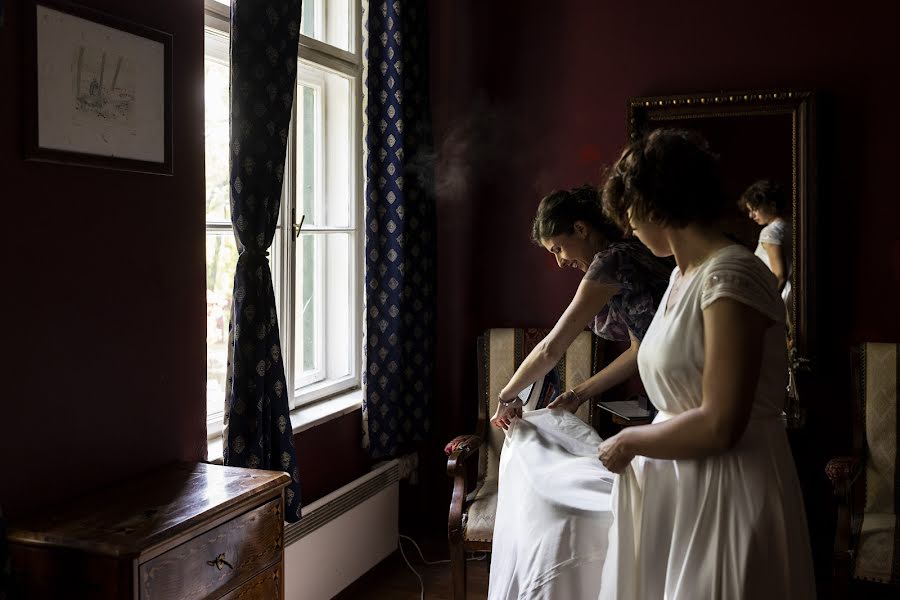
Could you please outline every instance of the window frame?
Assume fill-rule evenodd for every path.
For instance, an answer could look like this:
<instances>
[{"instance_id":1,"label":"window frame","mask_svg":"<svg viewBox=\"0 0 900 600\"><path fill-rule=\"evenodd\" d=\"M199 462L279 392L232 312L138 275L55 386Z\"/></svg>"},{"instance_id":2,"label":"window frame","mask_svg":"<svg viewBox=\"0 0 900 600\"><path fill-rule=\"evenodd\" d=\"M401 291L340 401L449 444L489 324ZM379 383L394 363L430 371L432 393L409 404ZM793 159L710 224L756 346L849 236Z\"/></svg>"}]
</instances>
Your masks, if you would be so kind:
<instances>
[{"instance_id":1,"label":"window frame","mask_svg":"<svg viewBox=\"0 0 900 600\"><path fill-rule=\"evenodd\" d=\"M349 375L329 378L326 349L321 351L324 379L295 389L296 320L295 315L295 269L300 237L296 230L302 214L302 198L298 198L295 168L298 98L295 94L286 160L282 202L275 239L271 253L287 389L291 391L288 405L292 411L312 406L341 394L358 394L362 387L364 310L364 248L365 244L364 203L363 57L362 2L351 0L352 13L351 34L356 52L350 52L305 35L299 34L298 61L298 87L303 79L299 77L304 63L330 70L350 80L349 106L350 190L349 224L345 227L303 225L301 235L313 235L320 240L316 245L325 248L328 234L343 233L350 237L350 263L348 267L351 321ZM230 36L229 6L217 0L205 0L204 37L210 29L214 34ZM326 193L327 180L324 147L317 142L317 194ZM327 121L326 76L322 76L318 104L322 114L320 139L326 135ZM209 437L218 437L223 429L224 411L208 416L207 426ZM207 222L206 233L231 231L230 224ZM327 289L318 294L323 308L320 323L327 324ZM327 256L324 252L317 270L323 283L327 278Z\"/></svg>"}]
</instances>

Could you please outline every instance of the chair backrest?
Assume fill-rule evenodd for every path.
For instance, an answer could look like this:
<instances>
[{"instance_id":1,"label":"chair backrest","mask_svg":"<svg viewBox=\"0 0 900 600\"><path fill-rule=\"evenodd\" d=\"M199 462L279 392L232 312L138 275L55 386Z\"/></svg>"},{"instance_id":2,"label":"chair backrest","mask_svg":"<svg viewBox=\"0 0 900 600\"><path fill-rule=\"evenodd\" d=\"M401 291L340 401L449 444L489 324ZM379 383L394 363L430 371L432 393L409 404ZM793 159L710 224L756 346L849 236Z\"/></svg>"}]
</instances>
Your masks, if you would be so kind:
<instances>
[{"instance_id":1,"label":"chair backrest","mask_svg":"<svg viewBox=\"0 0 900 600\"><path fill-rule=\"evenodd\" d=\"M549 333L550 329L495 328L487 330L479 340L479 411L480 433L486 443L482 446L479 459L479 482L497 478L500 452L504 441L504 432L491 426L488 420L496 410L500 391L509 381L516 369L535 346ZM602 340L588 331L583 331L574 341L556 366L562 390L568 390L582 382L597 372L601 356ZM591 402L584 402L576 414L586 422L591 425Z\"/></svg>"},{"instance_id":2,"label":"chair backrest","mask_svg":"<svg viewBox=\"0 0 900 600\"><path fill-rule=\"evenodd\" d=\"M856 391L864 421L864 428L866 455L865 488L865 513L876 513L900 514L900 461L898 457L898 437L900 433L900 422L898 418L898 363L900 359L900 345L888 343L865 343L856 349Z\"/></svg>"}]
</instances>

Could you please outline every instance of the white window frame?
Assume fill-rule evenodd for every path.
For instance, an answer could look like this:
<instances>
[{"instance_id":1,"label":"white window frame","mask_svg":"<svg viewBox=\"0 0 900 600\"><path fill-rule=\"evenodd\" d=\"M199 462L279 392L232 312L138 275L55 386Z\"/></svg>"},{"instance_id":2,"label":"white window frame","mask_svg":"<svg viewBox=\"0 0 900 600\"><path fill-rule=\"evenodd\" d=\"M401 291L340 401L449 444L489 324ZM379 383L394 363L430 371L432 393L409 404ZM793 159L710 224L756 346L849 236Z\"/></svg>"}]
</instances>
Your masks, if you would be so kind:
<instances>
[{"instance_id":1,"label":"white window frame","mask_svg":"<svg viewBox=\"0 0 900 600\"><path fill-rule=\"evenodd\" d=\"M222 433L224 426L224 407L225 397L220 398L220 408L210 413L208 405L207 408L207 432L210 437L217 436ZM205 227L205 231L207 238L210 234L221 235L229 235L234 236L233 228L231 224L227 222L214 222L206 221ZM226 29L224 34L219 27L209 27L210 17L209 11L207 11L206 19L208 28L216 30L213 35L217 34L224 35L227 43L227 20L225 21ZM227 51L226 49L226 55L222 56L221 52L214 52L212 55L216 61L228 60ZM204 61L206 58L208 49L205 48ZM209 34L204 32L205 36ZM206 401L209 402L208 396Z\"/></svg>"},{"instance_id":2,"label":"white window frame","mask_svg":"<svg viewBox=\"0 0 900 600\"><path fill-rule=\"evenodd\" d=\"M286 162L282 204L275 241L270 252L275 280L287 389L292 391L288 403L292 410L315 405L317 415L320 402L333 397L360 396L363 359L362 353L364 302L364 169L363 108L362 1L351 0L353 53L300 34L298 54L298 82L314 79L309 71L304 71L304 63L329 70L349 78L351 82L350 133L352 141L352 152L350 158L352 202L348 227L336 227L303 225L301 233L321 237L319 259L315 277L317 309L324 311L315 321L326 326L328 319L324 312L327 303L325 236L320 234L347 233L353 241L350 264L348 268L351 318L351 342L350 375L329 378L327 372L315 374L309 381L295 381L294 354L296 331L293 282L299 238L294 233L301 217L302 207L296 193L297 189L295 174L296 117L292 119ZM229 36L229 5L217 0L205 0L205 28ZM324 131L317 136L316 187L318 205L327 199L324 153L320 141L325 135ZM322 111L322 128L327 130L326 80L320 76L318 81L317 110ZM217 437L223 429L223 414L209 416L207 425L210 438ZM320 356L318 364L327 371L327 350L321 342L315 352ZM228 225L207 225L207 231L229 230ZM327 339L327 330L317 332L320 342ZM298 94L294 93L294 117L298 106ZM319 11L317 19L324 19L324 11ZM276 264L284 267L276 271ZM342 403L341 412L347 412ZM327 11L328 0L323 3Z\"/></svg>"},{"instance_id":3,"label":"white window frame","mask_svg":"<svg viewBox=\"0 0 900 600\"><path fill-rule=\"evenodd\" d=\"M302 217L298 205L295 151L297 140L299 98L295 98L292 115L285 169L283 208L289 211L294 235L292 244L286 244L283 257L285 268L285 281L291 278L296 272L297 245L299 240L293 225L300 224ZM293 381L297 370L285 368L289 391L304 388L327 379L327 366L325 362L324 334L319 334L314 351L318 368L302 377L300 381ZM325 77L320 73L298 67L297 88L301 82L316 91L314 118L315 123L325 123L326 114L325 105ZM328 258L317 247L317 255L323 258L317 262L313 278L315 289L315 320L318 325L324 320L323 307L327 306L326 290L324 284L323 262ZM325 180L325 161L320 159L324 153L324 133L319 132L315 140L315 157L314 188L316 195L313 206L319 211ZM286 333L283 338L283 345L291 350L287 351L289 361L286 365L294 366L296 358L293 354L297 336L296 311L292 310L283 327ZM282 299L282 306L295 308L294 300L295 286L284 285L285 295ZM297 403L296 396L292 394L292 409ZM308 233L311 228L305 226L302 233ZM279 313L280 322L283 316Z\"/></svg>"}]
</instances>

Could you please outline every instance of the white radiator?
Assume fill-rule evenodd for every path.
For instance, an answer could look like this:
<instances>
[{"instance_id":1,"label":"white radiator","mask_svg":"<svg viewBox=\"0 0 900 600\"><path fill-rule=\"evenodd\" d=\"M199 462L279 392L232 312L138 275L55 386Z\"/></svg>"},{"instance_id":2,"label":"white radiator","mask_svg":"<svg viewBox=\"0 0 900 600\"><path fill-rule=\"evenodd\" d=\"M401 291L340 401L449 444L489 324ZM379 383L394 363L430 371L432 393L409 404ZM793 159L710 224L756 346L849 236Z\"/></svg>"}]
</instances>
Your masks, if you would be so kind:
<instances>
[{"instance_id":1,"label":"white radiator","mask_svg":"<svg viewBox=\"0 0 900 600\"><path fill-rule=\"evenodd\" d=\"M285 600L329 600L398 548L398 510L400 469L397 460L392 460L304 508L302 520L285 527Z\"/></svg>"}]
</instances>

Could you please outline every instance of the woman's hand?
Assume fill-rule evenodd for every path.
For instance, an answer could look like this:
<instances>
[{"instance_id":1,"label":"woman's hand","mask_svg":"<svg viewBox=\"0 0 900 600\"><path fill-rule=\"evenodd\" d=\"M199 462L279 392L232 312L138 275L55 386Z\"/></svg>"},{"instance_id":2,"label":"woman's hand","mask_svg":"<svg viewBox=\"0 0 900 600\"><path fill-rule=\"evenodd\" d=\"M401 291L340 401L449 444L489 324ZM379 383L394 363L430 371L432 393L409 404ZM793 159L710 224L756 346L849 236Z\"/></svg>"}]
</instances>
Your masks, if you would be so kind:
<instances>
[{"instance_id":1,"label":"woman's hand","mask_svg":"<svg viewBox=\"0 0 900 600\"><path fill-rule=\"evenodd\" d=\"M599 447L598 454L599 459L606 468L613 473L621 473L635 457L635 453L631 450L629 440L629 431L626 429L618 434L602 442Z\"/></svg>"},{"instance_id":2,"label":"woman's hand","mask_svg":"<svg viewBox=\"0 0 900 600\"><path fill-rule=\"evenodd\" d=\"M583 402L573 390L569 390L557 396L546 408L559 408L574 414Z\"/></svg>"},{"instance_id":3,"label":"woman's hand","mask_svg":"<svg viewBox=\"0 0 900 600\"><path fill-rule=\"evenodd\" d=\"M511 423L512 419L517 418L521 418L522 414L522 402L518 398L513 402L504 404L502 395L496 411L490 421L493 426L507 430Z\"/></svg>"}]
</instances>

